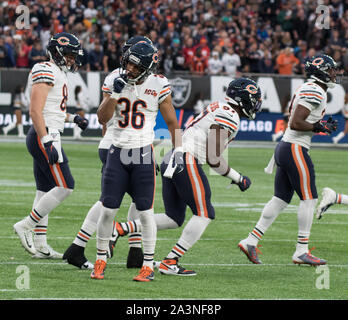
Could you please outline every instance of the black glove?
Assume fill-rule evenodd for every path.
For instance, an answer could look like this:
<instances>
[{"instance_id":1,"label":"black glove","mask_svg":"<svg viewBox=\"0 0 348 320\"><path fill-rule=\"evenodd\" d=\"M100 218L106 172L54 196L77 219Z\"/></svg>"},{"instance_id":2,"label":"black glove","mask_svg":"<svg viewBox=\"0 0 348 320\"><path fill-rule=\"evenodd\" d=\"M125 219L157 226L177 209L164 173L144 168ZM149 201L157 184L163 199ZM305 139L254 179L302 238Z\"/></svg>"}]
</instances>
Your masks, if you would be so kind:
<instances>
[{"instance_id":1,"label":"black glove","mask_svg":"<svg viewBox=\"0 0 348 320\"><path fill-rule=\"evenodd\" d=\"M48 161L50 165L51 165L55 164L58 160L59 156L57 151L55 147L52 145L53 141L49 141L45 143L44 144L44 148L46 153L48 157Z\"/></svg>"},{"instance_id":2,"label":"black glove","mask_svg":"<svg viewBox=\"0 0 348 320\"><path fill-rule=\"evenodd\" d=\"M113 86L113 91L117 93L121 93L121 92L127 83L127 77L126 75L122 75L119 77L114 79Z\"/></svg>"},{"instance_id":3,"label":"black glove","mask_svg":"<svg viewBox=\"0 0 348 320\"><path fill-rule=\"evenodd\" d=\"M155 162L155 165L156 177L160 171L160 168L158 164L156 163Z\"/></svg>"},{"instance_id":4,"label":"black glove","mask_svg":"<svg viewBox=\"0 0 348 320\"><path fill-rule=\"evenodd\" d=\"M249 188L251 184L251 180L246 176L241 175L239 181L237 182L232 181L231 183L233 184L237 184L242 192L243 192Z\"/></svg>"},{"instance_id":5,"label":"black glove","mask_svg":"<svg viewBox=\"0 0 348 320\"><path fill-rule=\"evenodd\" d=\"M176 164L176 168L174 174L176 174L181 173L184 169L184 163L183 152L181 151L175 151L173 158L172 167L175 167Z\"/></svg>"},{"instance_id":6,"label":"black glove","mask_svg":"<svg viewBox=\"0 0 348 320\"><path fill-rule=\"evenodd\" d=\"M326 122L323 121L319 121L313 124L313 132L317 133L321 132L331 134L332 132L337 130L338 122L337 120L332 120L334 119L330 116Z\"/></svg>"},{"instance_id":7,"label":"black glove","mask_svg":"<svg viewBox=\"0 0 348 320\"><path fill-rule=\"evenodd\" d=\"M77 114L74 118L74 123L76 123L80 129L84 130L88 127L89 121L85 118L82 117L78 115Z\"/></svg>"}]
</instances>

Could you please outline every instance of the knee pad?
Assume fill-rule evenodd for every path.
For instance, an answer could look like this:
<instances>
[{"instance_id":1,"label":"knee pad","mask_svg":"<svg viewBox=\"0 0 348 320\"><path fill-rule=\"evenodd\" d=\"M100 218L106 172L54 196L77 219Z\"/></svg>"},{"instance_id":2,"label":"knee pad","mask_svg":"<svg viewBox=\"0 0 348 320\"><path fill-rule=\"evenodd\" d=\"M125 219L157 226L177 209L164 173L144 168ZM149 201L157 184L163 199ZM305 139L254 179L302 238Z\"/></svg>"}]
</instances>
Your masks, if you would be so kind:
<instances>
[{"instance_id":1,"label":"knee pad","mask_svg":"<svg viewBox=\"0 0 348 320\"><path fill-rule=\"evenodd\" d=\"M288 203L281 199L275 196L273 196L271 200L268 202L263 211L263 214L262 214L265 219L274 217L274 213L279 213L283 210L288 206Z\"/></svg>"},{"instance_id":2,"label":"knee pad","mask_svg":"<svg viewBox=\"0 0 348 320\"><path fill-rule=\"evenodd\" d=\"M60 187L55 187L50 191L53 197L57 199L57 201L61 202L65 200L73 191L73 189L66 188Z\"/></svg>"}]
</instances>

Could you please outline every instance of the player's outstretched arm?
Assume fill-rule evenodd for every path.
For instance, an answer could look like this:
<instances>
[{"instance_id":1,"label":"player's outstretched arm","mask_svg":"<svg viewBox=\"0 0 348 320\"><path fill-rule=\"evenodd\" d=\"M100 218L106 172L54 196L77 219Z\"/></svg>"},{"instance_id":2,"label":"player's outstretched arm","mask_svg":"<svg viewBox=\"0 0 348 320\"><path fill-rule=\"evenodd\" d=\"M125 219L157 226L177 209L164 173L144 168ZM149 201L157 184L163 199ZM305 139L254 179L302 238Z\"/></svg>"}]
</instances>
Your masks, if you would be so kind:
<instances>
[{"instance_id":1,"label":"player's outstretched arm","mask_svg":"<svg viewBox=\"0 0 348 320\"><path fill-rule=\"evenodd\" d=\"M241 191L245 191L250 187L251 183L250 179L246 176L244 176L236 171L228 165L222 154L225 148L225 141L227 141L229 132L218 125L213 124L210 128L207 141L206 152L206 157L208 165L215 171L219 174L226 177L230 179L232 184L237 184Z\"/></svg>"}]
</instances>

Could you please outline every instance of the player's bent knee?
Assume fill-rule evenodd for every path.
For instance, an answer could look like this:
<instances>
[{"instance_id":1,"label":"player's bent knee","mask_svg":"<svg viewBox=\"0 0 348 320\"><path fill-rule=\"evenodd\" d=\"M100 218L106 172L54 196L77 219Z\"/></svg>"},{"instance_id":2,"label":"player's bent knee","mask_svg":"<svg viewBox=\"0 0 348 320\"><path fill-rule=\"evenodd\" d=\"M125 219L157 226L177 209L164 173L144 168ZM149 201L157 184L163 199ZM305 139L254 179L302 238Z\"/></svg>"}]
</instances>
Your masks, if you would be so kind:
<instances>
[{"instance_id":1,"label":"player's bent knee","mask_svg":"<svg viewBox=\"0 0 348 320\"><path fill-rule=\"evenodd\" d=\"M73 189L66 188L62 187L56 187L49 191L53 193L51 194L60 202L64 201L73 191Z\"/></svg>"}]
</instances>

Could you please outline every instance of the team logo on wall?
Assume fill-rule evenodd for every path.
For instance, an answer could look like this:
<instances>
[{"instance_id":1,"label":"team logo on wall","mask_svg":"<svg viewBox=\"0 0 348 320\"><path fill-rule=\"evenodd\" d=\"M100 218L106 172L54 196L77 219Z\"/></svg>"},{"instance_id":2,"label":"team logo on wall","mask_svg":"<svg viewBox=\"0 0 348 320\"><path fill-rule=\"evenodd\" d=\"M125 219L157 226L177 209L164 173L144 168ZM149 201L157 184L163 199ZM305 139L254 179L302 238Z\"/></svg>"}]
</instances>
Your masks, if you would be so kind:
<instances>
[{"instance_id":1,"label":"team logo on wall","mask_svg":"<svg viewBox=\"0 0 348 320\"><path fill-rule=\"evenodd\" d=\"M169 80L171 87L172 91L172 95L173 105L176 107L181 107L186 103L190 96L191 92L191 80L187 79L183 79L179 77L178 78L170 79Z\"/></svg>"}]
</instances>

